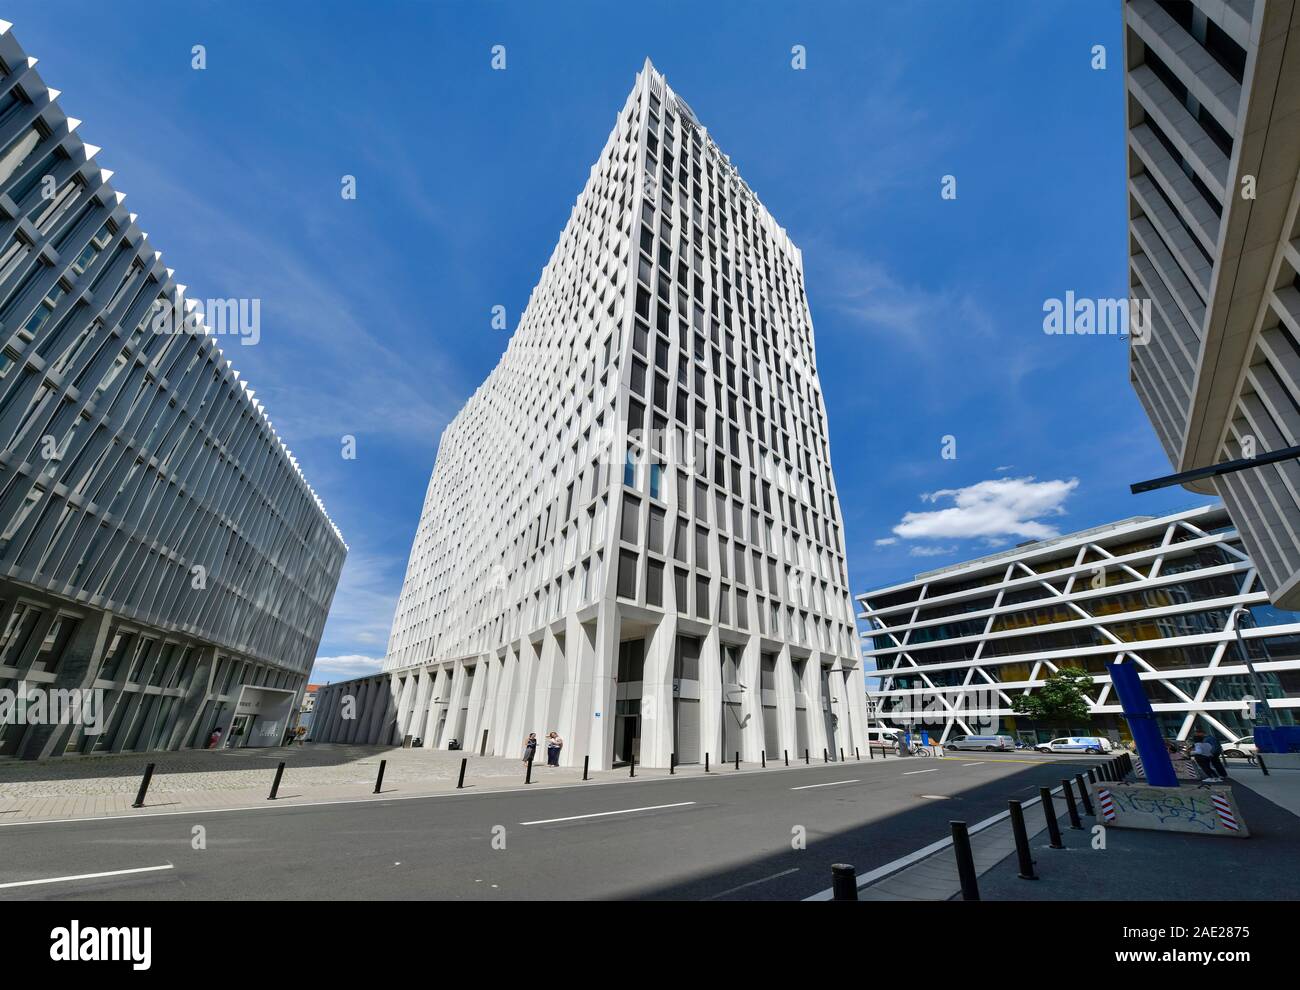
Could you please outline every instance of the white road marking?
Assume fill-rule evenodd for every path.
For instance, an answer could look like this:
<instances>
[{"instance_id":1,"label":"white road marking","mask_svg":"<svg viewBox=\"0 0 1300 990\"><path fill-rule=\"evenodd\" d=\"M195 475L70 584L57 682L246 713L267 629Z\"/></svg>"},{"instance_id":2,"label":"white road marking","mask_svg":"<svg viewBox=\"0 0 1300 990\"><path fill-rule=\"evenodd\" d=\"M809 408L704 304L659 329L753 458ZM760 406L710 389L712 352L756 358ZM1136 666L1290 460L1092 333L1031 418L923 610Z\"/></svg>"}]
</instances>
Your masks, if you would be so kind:
<instances>
[{"instance_id":1,"label":"white road marking","mask_svg":"<svg viewBox=\"0 0 1300 990\"><path fill-rule=\"evenodd\" d=\"M912 775L925 773L932 772L938 772L938 768L932 768L934 769L919 770L915 771L905 772L901 775Z\"/></svg>"},{"instance_id":2,"label":"white road marking","mask_svg":"<svg viewBox=\"0 0 1300 990\"><path fill-rule=\"evenodd\" d=\"M751 881L710 896L704 900L712 900L717 899L747 888L798 872L799 868L792 868L758 880Z\"/></svg>"},{"instance_id":3,"label":"white road marking","mask_svg":"<svg viewBox=\"0 0 1300 990\"><path fill-rule=\"evenodd\" d=\"M982 765L982 762L975 762L963 764L963 767L968 767L978 765Z\"/></svg>"},{"instance_id":4,"label":"white road marking","mask_svg":"<svg viewBox=\"0 0 1300 990\"><path fill-rule=\"evenodd\" d=\"M852 779L811 785L806 785L790 788L793 791L831 786L836 786L840 784L855 783L860 781L856 779Z\"/></svg>"},{"instance_id":5,"label":"white road marking","mask_svg":"<svg viewBox=\"0 0 1300 990\"><path fill-rule=\"evenodd\" d=\"M939 800L944 800L948 799L947 796L941 795L927 794L923 794L919 796L924 799Z\"/></svg>"},{"instance_id":6,"label":"white road marking","mask_svg":"<svg viewBox=\"0 0 1300 990\"><path fill-rule=\"evenodd\" d=\"M79 875L74 875L42 879L0 883L0 889L4 889L82 880L86 880L174 869L172 864L165 865Z\"/></svg>"},{"instance_id":7,"label":"white road marking","mask_svg":"<svg viewBox=\"0 0 1300 990\"><path fill-rule=\"evenodd\" d=\"M521 822L520 825L536 825L603 817L615 815L682 807L697 804L693 801L677 803L597 813L542 820Z\"/></svg>"}]
</instances>

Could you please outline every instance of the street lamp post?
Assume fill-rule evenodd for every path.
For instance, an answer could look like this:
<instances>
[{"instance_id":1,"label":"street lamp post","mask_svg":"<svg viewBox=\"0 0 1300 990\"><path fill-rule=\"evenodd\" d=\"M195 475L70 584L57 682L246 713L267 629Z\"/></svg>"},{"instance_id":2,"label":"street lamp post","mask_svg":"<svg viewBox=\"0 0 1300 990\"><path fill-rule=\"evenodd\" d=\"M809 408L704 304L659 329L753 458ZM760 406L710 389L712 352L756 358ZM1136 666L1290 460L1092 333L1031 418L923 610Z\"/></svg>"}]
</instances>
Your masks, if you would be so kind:
<instances>
[{"instance_id":1,"label":"street lamp post","mask_svg":"<svg viewBox=\"0 0 1300 990\"><path fill-rule=\"evenodd\" d=\"M1234 628L1237 646L1241 659L1246 668L1250 679L1252 690L1263 702L1265 720L1270 728L1277 728L1277 723L1269 700L1263 689L1256 670L1245 647L1242 632L1242 620L1251 615L1249 609L1239 605L1233 609L1231 614L1235 624Z\"/></svg>"}]
</instances>

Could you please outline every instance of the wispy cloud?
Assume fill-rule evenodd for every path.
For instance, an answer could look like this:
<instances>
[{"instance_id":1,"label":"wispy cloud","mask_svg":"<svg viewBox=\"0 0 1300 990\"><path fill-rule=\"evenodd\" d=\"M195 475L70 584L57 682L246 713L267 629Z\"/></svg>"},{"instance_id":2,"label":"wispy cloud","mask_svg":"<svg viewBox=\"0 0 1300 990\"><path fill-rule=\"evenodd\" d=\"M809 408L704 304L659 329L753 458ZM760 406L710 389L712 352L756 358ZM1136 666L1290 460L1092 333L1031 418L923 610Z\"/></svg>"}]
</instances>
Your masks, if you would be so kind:
<instances>
[{"instance_id":1,"label":"wispy cloud","mask_svg":"<svg viewBox=\"0 0 1300 990\"><path fill-rule=\"evenodd\" d=\"M916 545L910 548L909 552L911 556L918 557L929 557L942 556L952 554L958 550L957 546L938 546Z\"/></svg>"}]
</instances>

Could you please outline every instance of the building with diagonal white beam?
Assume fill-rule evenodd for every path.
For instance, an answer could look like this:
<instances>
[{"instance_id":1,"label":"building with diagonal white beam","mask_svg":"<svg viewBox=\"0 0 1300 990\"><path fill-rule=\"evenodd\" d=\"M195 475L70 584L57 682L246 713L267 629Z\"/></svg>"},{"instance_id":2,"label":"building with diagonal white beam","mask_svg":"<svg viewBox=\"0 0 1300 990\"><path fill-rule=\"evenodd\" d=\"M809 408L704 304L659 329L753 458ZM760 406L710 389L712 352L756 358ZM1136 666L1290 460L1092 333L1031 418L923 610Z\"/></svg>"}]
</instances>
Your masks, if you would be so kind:
<instances>
[{"instance_id":1,"label":"building with diagonal white beam","mask_svg":"<svg viewBox=\"0 0 1300 990\"><path fill-rule=\"evenodd\" d=\"M1292 724L1300 710L1300 616L1271 606L1262 580L1227 512L1220 506L1208 506L1161 517L1137 517L1009 550L923 574L913 580L858 596L868 661L873 709L885 723L923 729L942 741L956 734L1009 733L1039 741L1059 735L1100 733L1127 739L1128 731L1104 664L1120 661L1135 663L1166 738L1186 739L1197 727L1231 739L1251 733L1243 701L1252 691L1247 669L1237 652L1233 607L1245 606L1251 613L1241 632L1265 693L1284 724ZM1094 679L1088 702L1093 715L1088 725L1037 725L1013 714L1015 696L1041 688L1048 674L1067 666L1084 670Z\"/></svg>"}]
</instances>

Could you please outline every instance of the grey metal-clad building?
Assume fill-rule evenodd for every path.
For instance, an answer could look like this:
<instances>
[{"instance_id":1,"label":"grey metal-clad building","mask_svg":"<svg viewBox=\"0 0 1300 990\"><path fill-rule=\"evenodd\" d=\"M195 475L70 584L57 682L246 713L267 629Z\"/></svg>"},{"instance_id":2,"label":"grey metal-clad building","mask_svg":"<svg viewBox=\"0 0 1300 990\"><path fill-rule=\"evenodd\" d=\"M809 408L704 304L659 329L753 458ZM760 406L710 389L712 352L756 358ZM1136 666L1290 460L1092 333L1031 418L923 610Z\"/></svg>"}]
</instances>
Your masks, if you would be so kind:
<instances>
[{"instance_id":1,"label":"grey metal-clad building","mask_svg":"<svg viewBox=\"0 0 1300 990\"><path fill-rule=\"evenodd\" d=\"M216 726L237 743L277 742L309 672L346 552L343 541L262 409L230 364L95 159L98 149L85 144L5 22L0 22L0 689L21 697L0 728L0 756L38 757L68 752L109 752L203 745ZM33 699L58 688L97 693L103 717L95 725L29 720ZM189 312L191 326L167 324L158 314Z\"/></svg>"},{"instance_id":2,"label":"grey metal-clad building","mask_svg":"<svg viewBox=\"0 0 1300 990\"><path fill-rule=\"evenodd\" d=\"M1179 472L1300 443L1300 12L1296 0L1128 0L1124 5L1128 150L1130 294L1151 307L1149 331L1131 336L1130 378L1171 462ZM1300 608L1300 463L1287 460L1187 486L1195 491L1222 497L1274 602L1287 609Z\"/></svg>"}]
</instances>

